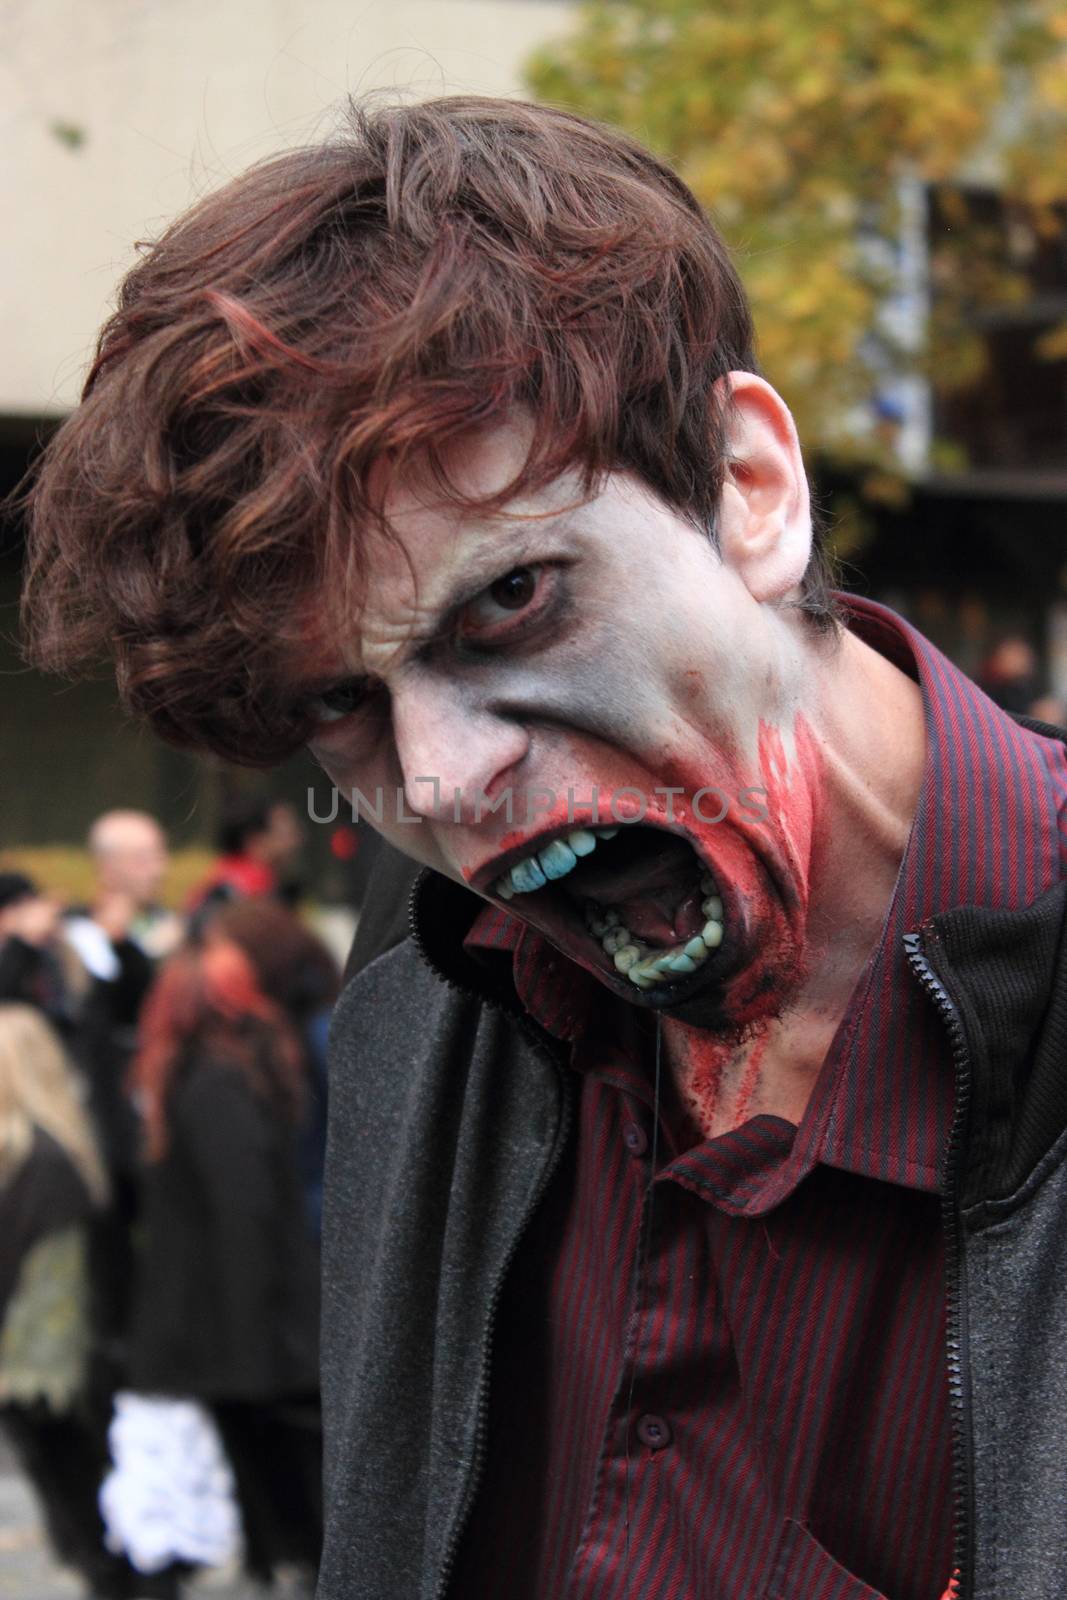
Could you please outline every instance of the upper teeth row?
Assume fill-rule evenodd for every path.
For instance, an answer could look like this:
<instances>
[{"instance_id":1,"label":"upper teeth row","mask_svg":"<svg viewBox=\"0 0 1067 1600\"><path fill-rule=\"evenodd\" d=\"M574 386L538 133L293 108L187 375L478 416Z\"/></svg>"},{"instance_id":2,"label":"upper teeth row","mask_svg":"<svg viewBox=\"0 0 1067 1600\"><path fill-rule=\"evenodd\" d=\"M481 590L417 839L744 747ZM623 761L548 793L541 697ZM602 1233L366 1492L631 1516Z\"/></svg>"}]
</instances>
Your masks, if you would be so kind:
<instances>
[{"instance_id":1,"label":"upper teeth row","mask_svg":"<svg viewBox=\"0 0 1067 1600\"><path fill-rule=\"evenodd\" d=\"M612 958L615 968L637 987L644 989L693 973L723 939L723 903L709 874L702 874L700 882L706 896L700 907L706 920L700 932L684 943L667 949L651 949L625 927L618 912L612 909L601 912L596 906L586 906L586 919L591 932L598 938L604 951Z\"/></svg>"},{"instance_id":2,"label":"upper teeth row","mask_svg":"<svg viewBox=\"0 0 1067 1600\"><path fill-rule=\"evenodd\" d=\"M592 853L599 839L612 839L619 831L619 827L611 826L592 829L579 828L518 862L494 884L493 891L501 898L507 900L516 894L527 893L541 888L548 882L563 878L576 866L579 859Z\"/></svg>"}]
</instances>

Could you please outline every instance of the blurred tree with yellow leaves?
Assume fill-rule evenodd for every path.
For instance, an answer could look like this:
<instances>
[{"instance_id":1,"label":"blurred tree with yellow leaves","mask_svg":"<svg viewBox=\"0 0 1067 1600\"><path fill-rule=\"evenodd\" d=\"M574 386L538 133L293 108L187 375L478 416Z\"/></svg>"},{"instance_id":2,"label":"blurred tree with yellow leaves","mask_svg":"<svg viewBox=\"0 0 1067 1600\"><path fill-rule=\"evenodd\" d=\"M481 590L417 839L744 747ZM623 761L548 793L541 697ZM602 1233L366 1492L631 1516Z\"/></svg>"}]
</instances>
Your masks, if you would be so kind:
<instances>
[{"instance_id":1,"label":"blurred tree with yellow leaves","mask_svg":"<svg viewBox=\"0 0 1067 1600\"><path fill-rule=\"evenodd\" d=\"M945 385L971 385L980 377L984 344L972 321L974 309L1016 302L1028 293L1026 276L990 231L972 226L967 211L967 183L997 188L1004 205L1035 234L1063 229L1062 203L1067 197L1067 2L991 0L748 0L590 0L578 8L569 35L541 50L528 66L528 84L539 97L626 128L670 159L710 211L732 246L752 301L763 369L791 404L807 447L837 458L892 466L894 442L871 408L872 394L886 378L919 373ZM928 264L933 296L914 337L885 318L886 304L899 289L897 258L908 196L937 194L936 235ZM1043 353L1054 359L1061 346L1046 334Z\"/></svg>"}]
</instances>

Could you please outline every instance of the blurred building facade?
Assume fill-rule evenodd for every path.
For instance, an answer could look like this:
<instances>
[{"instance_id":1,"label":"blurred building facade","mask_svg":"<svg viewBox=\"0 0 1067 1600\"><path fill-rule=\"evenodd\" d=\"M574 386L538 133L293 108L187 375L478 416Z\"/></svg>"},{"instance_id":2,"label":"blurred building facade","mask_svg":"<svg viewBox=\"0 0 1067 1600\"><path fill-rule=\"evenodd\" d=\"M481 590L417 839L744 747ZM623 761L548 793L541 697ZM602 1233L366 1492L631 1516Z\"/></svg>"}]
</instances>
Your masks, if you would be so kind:
<instances>
[{"instance_id":1,"label":"blurred building facade","mask_svg":"<svg viewBox=\"0 0 1067 1600\"><path fill-rule=\"evenodd\" d=\"M897 249L897 292L887 310L914 348L927 348L931 377L875 390L874 402L879 429L912 482L906 495L873 495L865 504L865 529L844 578L906 613L966 671L977 676L1000 640L1012 635L1026 639L1038 655L1040 687L1067 708L1067 209L1047 206L1038 229L1033 214L1007 204L996 187L995 159L985 159L985 172L962 175L958 184L915 186ZM964 311L963 322L938 323L938 303L943 291L976 265L1000 291ZM821 482L831 510L858 487L846 475L828 468ZM973 379L950 385L938 382L941 357L945 367L972 366Z\"/></svg>"}]
</instances>

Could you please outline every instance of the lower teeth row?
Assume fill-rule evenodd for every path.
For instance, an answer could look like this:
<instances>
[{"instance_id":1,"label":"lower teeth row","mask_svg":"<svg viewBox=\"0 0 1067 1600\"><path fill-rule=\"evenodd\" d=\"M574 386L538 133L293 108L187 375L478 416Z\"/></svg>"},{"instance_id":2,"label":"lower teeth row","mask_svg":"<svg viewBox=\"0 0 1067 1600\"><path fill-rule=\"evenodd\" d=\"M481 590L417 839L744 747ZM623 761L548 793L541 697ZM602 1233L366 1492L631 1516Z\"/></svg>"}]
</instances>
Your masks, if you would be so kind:
<instances>
[{"instance_id":1,"label":"lower teeth row","mask_svg":"<svg viewBox=\"0 0 1067 1600\"><path fill-rule=\"evenodd\" d=\"M615 965L637 988L646 989L692 974L721 942L723 935L723 904L709 875L703 874L699 882L707 897L702 901L701 910L706 919L701 931L683 944L667 949L653 949L645 945L623 925L618 912L593 906L586 907L587 924Z\"/></svg>"}]
</instances>

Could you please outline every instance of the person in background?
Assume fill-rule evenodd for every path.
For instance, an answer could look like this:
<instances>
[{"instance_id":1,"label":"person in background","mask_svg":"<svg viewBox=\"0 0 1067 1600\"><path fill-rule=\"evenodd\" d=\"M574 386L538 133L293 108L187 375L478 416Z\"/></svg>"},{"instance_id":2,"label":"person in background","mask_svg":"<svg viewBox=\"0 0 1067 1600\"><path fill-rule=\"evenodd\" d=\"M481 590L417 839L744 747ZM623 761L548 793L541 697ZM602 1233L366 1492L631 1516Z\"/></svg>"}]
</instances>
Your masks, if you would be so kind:
<instances>
[{"instance_id":1,"label":"person in background","mask_svg":"<svg viewBox=\"0 0 1067 1600\"><path fill-rule=\"evenodd\" d=\"M100 815L91 826L86 840L96 879L92 906L70 912L65 919L64 933L92 975L109 982L135 984L140 964L131 964L134 951L150 964L173 952L185 931L180 918L159 903L159 893L169 862L167 838L158 821L146 812L117 808ZM131 998L135 1011L143 994Z\"/></svg>"},{"instance_id":2,"label":"person in background","mask_svg":"<svg viewBox=\"0 0 1067 1600\"><path fill-rule=\"evenodd\" d=\"M301 1146L301 1165L308 1216L316 1239L320 1237L328 1102L327 1035L332 1011L339 989L339 973L327 946L287 907L265 899L242 900L221 909L205 930L206 941L231 940L245 951L255 967L257 980L264 993L284 1010L303 1047L307 1068L307 1089Z\"/></svg>"},{"instance_id":3,"label":"person in background","mask_svg":"<svg viewBox=\"0 0 1067 1600\"><path fill-rule=\"evenodd\" d=\"M977 675L977 682L996 704L1013 714L1023 714L1054 729L1061 728L1067 721L1067 713L1060 698L1050 690L1040 673L1037 654L1030 643L1023 636L1015 634L1002 638L983 663Z\"/></svg>"},{"instance_id":4,"label":"person in background","mask_svg":"<svg viewBox=\"0 0 1067 1600\"><path fill-rule=\"evenodd\" d=\"M57 938L61 914L59 902L44 893L33 879L19 871L0 872L0 1001L21 1001L36 1007L66 1034L72 1030L76 1006L72 968Z\"/></svg>"},{"instance_id":5,"label":"person in background","mask_svg":"<svg viewBox=\"0 0 1067 1600\"><path fill-rule=\"evenodd\" d=\"M132 810L112 810L95 819L86 838L96 880L91 904L70 910L62 920L62 937L79 959L91 979L81 1016L82 1053L91 1085L92 1109L113 1184L127 1185L136 1161L136 1127L125 1092L125 1079L136 1042L139 1016L159 959L176 948L184 932L181 920L158 905L159 890L168 865L167 841L161 826L148 813Z\"/></svg>"},{"instance_id":6,"label":"person in background","mask_svg":"<svg viewBox=\"0 0 1067 1600\"><path fill-rule=\"evenodd\" d=\"M977 675L978 684L990 698L1003 709L1013 713L1028 714L1040 691L1037 656L1030 642L1021 635L1013 634L1002 638L986 658Z\"/></svg>"},{"instance_id":7,"label":"person in background","mask_svg":"<svg viewBox=\"0 0 1067 1600\"><path fill-rule=\"evenodd\" d=\"M145 1127L147 1167L142 1251L135 1300L130 1368L131 1387L140 1394L195 1398L210 1407L234 1469L249 1572L266 1582L281 1564L317 1568L321 1535L321 1439L318 1406L318 1254L307 1223L300 1174L300 1125L306 1088L303 1050L280 1005L263 994L251 959L236 943L220 937L203 947L181 951L164 966L146 1004L133 1078Z\"/></svg>"},{"instance_id":8,"label":"person in background","mask_svg":"<svg viewBox=\"0 0 1067 1600\"><path fill-rule=\"evenodd\" d=\"M110 1414L112 1397L123 1378L130 1306L134 1232L139 1208L139 1128L127 1090L129 1066L136 1046L140 1013L160 959L177 947L183 933L182 920L159 904L159 893L169 863L167 837L157 820L142 810L113 809L95 818L86 838L95 877L91 904L68 911L62 922L62 936L84 967L89 977L78 1024L77 1054L89 1086L89 1107L108 1173L114 1203L93 1229L93 1275L98 1301L97 1331L99 1343L94 1388L103 1413Z\"/></svg>"},{"instance_id":9,"label":"person in background","mask_svg":"<svg viewBox=\"0 0 1067 1600\"><path fill-rule=\"evenodd\" d=\"M294 901L300 893L294 869L303 843L303 833L295 810L289 802L242 797L227 808L218 833L220 855L207 876L191 894L188 905L196 931L213 908L229 900L269 895Z\"/></svg>"},{"instance_id":10,"label":"person in background","mask_svg":"<svg viewBox=\"0 0 1067 1600\"><path fill-rule=\"evenodd\" d=\"M89 1245L91 1221L108 1202L108 1180L78 1086L58 1035L39 1011L24 1003L0 1003L0 1421L21 1465L40 1497L46 1528L58 1560L79 1572L94 1597L119 1597L167 1592L142 1582L123 1558L106 1551L96 1495L107 1464L105 1438L85 1404L92 1339Z\"/></svg>"},{"instance_id":11,"label":"person in background","mask_svg":"<svg viewBox=\"0 0 1067 1600\"><path fill-rule=\"evenodd\" d=\"M115 1059L109 1024L108 986L92 976L64 936L61 906L23 873L0 873L0 1001L27 1004L56 1028L76 1070L97 1146L108 1174L111 1203L94 1211L87 1224L92 1300L91 1380L86 1384L86 1401L92 1403L97 1426L103 1434L110 1416L112 1395L121 1365L130 1271L130 1236L135 1210L133 1165L136 1136L132 1110L122 1084L126 1058Z\"/></svg>"}]
</instances>

